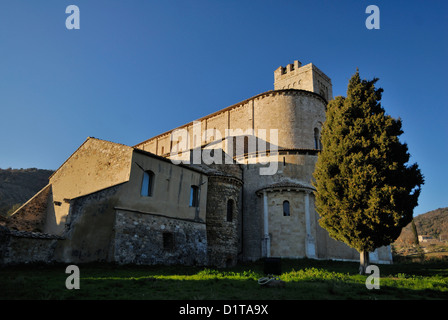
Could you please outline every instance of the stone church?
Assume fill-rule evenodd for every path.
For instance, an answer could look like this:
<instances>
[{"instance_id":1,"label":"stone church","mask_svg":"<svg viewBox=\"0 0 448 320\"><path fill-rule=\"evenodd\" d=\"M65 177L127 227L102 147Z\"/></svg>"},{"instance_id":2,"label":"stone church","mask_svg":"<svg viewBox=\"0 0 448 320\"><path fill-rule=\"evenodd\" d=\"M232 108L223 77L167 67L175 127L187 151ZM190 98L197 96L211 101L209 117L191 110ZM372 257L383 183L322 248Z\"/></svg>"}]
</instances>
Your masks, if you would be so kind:
<instances>
[{"instance_id":1,"label":"stone church","mask_svg":"<svg viewBox=\"0 0 448 320\"><path fill-rule=\"evenodd\" d=\"M313 171L320 149L320 130L324 121L327 101L332 99L331 79L313 64L302 65L298 60L274 71L274 90L267 91L142 142L133 147L89 137L51 176L47 185L5 221L0 222L0 263L51 262L76 263L99 261L127 264L161 264L208 265L222 267L235 265L239 261L252 261L268 257L350 260L359 261L359 253L344 244L333 239L319 225L314 203ZM377 263L392 263L390 247L382 247L369 254L371 261Z\"/></svg>"}]
</instances>

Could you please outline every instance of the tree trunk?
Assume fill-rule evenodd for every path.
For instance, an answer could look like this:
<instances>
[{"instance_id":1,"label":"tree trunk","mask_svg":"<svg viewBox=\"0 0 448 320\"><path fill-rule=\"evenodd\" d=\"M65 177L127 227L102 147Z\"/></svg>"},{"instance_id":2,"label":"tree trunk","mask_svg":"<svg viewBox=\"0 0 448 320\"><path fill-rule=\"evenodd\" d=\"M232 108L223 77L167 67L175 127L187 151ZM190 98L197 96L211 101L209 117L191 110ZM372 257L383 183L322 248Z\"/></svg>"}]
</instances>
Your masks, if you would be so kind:
<instances>
[{"instance_id":1,"label":"tree trunk","mask_svg":"<svg viewBox=\"0 0 448 320\"><path fill-rule=\"evenodd\" d=\"M361 251L360 254L360 263L359 272L362 276L363 275L366 273L366 269L370 263L369 258L369 252L367 251Z\"/></svg>"}]
</instances>

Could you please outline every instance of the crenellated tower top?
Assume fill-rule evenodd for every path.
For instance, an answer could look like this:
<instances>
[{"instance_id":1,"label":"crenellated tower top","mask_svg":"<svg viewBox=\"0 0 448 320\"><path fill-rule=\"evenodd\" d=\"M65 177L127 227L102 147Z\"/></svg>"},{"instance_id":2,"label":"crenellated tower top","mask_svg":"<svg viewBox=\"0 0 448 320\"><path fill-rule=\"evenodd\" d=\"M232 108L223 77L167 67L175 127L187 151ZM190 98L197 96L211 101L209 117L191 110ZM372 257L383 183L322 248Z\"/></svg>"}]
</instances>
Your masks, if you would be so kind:
<instances>
[{"instance_id":1,"label":"crenellated tower top","mask_svg":"<svg viewBox=\"0 0 448 320\"><path fill-rule=\"evenodd\" d=\"M302 66L301 61L295 60L293 64L289 64L285 67L281 66L274 71L274 90L289 89L298 89L310 91L319 94L328 101L332 99L332 88L331 79L327 76L319 69L311 63L304 66Z\"/></svg>"}]
</instances>

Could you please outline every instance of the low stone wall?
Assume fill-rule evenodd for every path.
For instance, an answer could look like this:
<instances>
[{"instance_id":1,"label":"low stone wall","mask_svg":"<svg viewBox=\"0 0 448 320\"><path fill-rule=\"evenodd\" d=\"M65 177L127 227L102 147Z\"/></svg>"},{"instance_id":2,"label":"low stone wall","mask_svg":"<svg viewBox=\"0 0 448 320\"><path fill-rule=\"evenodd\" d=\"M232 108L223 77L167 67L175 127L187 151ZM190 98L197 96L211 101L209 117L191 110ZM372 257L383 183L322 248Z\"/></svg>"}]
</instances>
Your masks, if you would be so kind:
<instances>
[{"instance_id":1,"label":"low stone wall","mask_svg":"<svg viewBox=\"0 0 448 320\"><path fill-rule=\"evenodd\" d=\"M1 266L4 262L4 258L7 253L8 246L9 242L9 230L5 227L1 225L0 226L0 264Z\"/></svg>"},{"instance_id":2,"label":"low stone wall","mask_svg":"<svg viewBox=\"0 0 448 320\"><path fill-rule=\"evenodd\" d=\"M114 259L118 264L169 265L181 264L184 265L207 265L207 248L206 227L205 223L191 220L177 219L151 213L136 212L126 209L117 209L116 213L115 228L114 253Z\"/></svg>"},{"instance_id":3,"label":"low stone wall","mask_svg":"<svg viewBox=\"0 0 448 320\"><path fill-rule=\"evenodd\" d=\"M7 265L16 264L39 263L48 263L53 262L53 254L58 241L63 238L41 233L20 231L10 230L0 226L0 264Z\"/></svg>"}]
</instances>

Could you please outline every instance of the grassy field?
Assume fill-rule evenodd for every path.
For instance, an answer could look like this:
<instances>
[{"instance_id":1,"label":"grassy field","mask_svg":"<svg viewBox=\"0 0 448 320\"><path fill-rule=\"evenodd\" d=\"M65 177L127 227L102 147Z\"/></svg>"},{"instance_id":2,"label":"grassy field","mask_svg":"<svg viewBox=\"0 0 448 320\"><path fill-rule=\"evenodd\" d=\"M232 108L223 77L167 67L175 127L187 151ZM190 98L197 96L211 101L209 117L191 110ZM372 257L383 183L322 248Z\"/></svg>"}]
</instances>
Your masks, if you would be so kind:
<instances>
[{"instance_id":1,"label":"grassy field","mask_svg":"<svg viewBox=\"0 0 448 320\"><path fill-rule=\"evenodd\" d=\"M94 264L78 265L80 272L80 290L68 290L65 286L66 278L70 275L65 273L66 265L41 266L37 265L6 267L0 269L0 299L67 300L79 299L102 300L128 299L137 300L146 299L171 300L262 300L341 299L345 300L384 299L448 299L448 262L407 263L390 265L379 265L380 275L380 288L368 290L365 284L367 276L357 275L358 263L298 259L300 260L282 260L282 273L279 278L285 282L285 287L269 288L261 286L257 281L264 276L262 262L241 265L228 269L218 269L178 266L169 267L153 266L121 266L102 264Z\"/></svg>"}]
</instances>

